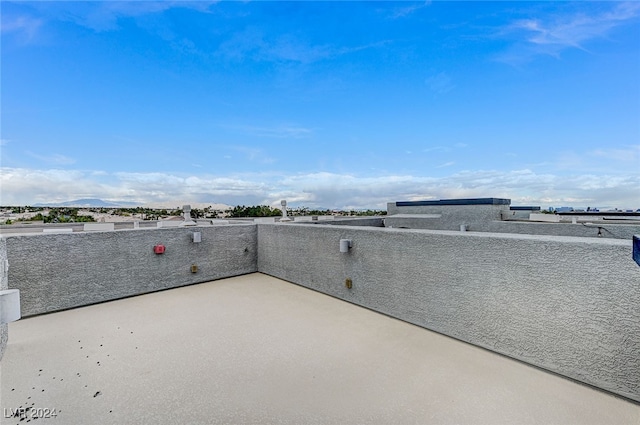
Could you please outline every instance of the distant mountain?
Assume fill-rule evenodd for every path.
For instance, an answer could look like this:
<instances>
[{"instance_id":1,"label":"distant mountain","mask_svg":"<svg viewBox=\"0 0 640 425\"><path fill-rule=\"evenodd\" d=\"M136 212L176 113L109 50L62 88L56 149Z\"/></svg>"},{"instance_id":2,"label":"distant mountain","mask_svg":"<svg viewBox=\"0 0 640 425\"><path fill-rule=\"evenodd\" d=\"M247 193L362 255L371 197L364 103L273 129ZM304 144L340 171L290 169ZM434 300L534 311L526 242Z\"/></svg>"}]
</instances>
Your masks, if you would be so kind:
<instances>
[{"instance_id":1,"label":"distant mountain","mask_svg":"<svg viewBox=\"0 0 640 425\"><path fill-rule=\"evenodd\" d=\"M80 207L87 208L91 207L95 208L108 207L128 207L137 206L137 203L121 201L111 202L95 198L87 198L57 203L41 203L35 204L32 206L41 207Z\"/></svg>"}]
</instances>

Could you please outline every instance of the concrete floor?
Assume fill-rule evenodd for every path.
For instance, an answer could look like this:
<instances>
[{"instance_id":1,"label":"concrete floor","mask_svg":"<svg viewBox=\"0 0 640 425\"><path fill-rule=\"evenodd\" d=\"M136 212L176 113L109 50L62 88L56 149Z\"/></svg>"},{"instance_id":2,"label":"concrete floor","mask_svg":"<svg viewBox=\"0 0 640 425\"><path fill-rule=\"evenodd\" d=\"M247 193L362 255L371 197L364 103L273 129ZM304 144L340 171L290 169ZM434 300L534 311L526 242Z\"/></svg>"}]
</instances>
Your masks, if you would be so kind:
<instances>
[{"instance_id":1,"label":"concrete floor","mask_svg":"<svg viewBox=\"0 0 640 425\"><path fill-rule=\"evenodd\" d=\"M20 320L10 324L8 349L0 365L2 424L48 423L71 424L438 424L640 424L640 405L624 400L475 347L268 276L257 273ZM32 406L25 419L7 418L16 408ZM46 413L46 409L56 409L57 416L52 419L34 419L31 412Z\"/></svg>"}]
</instances>

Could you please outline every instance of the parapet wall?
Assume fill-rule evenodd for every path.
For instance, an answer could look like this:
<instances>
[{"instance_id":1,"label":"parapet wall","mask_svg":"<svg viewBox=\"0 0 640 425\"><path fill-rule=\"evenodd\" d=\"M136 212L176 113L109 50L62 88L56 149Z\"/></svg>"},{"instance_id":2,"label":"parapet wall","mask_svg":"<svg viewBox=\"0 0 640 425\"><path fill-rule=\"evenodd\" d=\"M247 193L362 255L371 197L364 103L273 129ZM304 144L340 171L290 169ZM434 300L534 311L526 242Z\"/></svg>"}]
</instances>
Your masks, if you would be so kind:
<instances>
[{"instance_id":1,"label":"parapet wall","mask_svg":"<svg viewBox=\"0 0 640 425\"><path fill-rule=\"evenodd\" d=\"M510 207L510 200L498 198L479 198L477 199L460 199L435 201L393 202L387 204L388 215L384 219L384 226L394 228L441 230L459 230L463 225L468 231L481 232L560 236L595 237L630 240L634 234L640 233L640 225L631 222L625 223L600 220L596 217L580 216L577 224L554 222L529 222L528 217L535 207ZM514 221L514 216L527 221ZM549 218L560 218L553 215L543 215ZM583 222L588 219L593 222Z\"/></svg>"},{"instance_id":2,"label":"parapet wall","mask_svg":"<svg viewBox=\"0 0 640 425\"><path fill-rule=\"evenodd\" d=\"M554 223L519 221L509 221L491 220L483 221L474 220L470 210L469 217L452 216L449 211L442 214L400 214L384 218L385 227L412 229L445 230L459 230L460 225L464 225L468 231L497 233L511 233L525 235L540 235L608 238L630 240L634 234L640 233L640 225L634 224L606 223L602 221L590 223Z\"/></svg>"},{"instance_id":3,"label":"parapet wall","mask_svg":"<svg viewBox=\"0 0 640 425\"><path fill-rule=\"evenodd\" d=\"M3 254L9 259L9 287L20 289L23 317L258 271L337 297L338 298L509 356L635 400L640 402L640 269L632 259L632 241L626 240L432 230L408 230L358 226L321 226L314 224L249 224L104 232L6 236L0 239L0 262ZM353 247L346 253L340 253L340 239L350 239ZM6 343L6 325L1 328L0 351ZM153 245L166 245L165 254L154 254ZM193 242L193 232L201 232L201 243ZM0 289L7 286L7 278L1 278ZM347 278L353 283L351 290L344 286ZM194 263L199 268L195 274L190 270Z\"/></svg>"},{"instance_id":4,"label":"parapet wall","mask_svg":"<svg viewBox=\"0 0 640 425\"><path fill-rule=\"evenodd\" d=\"M6 242L4 238L0 237L0 291L8 289L8 264L7 255ZM0 323L0 360L2 359L6 346L8 338L8 324Z\"/></svg>"},{"instance_id":5,"label":"parapet wall","mask_svg":"<svg viewBox=\"0 0 640 425\"><path fill-rule=\"evenodd\" d=\"M61 310L166 289L239 275L257 271L257 230L254 224L242 225L129 230L105 232L50 234L23 236L7 236L6 241L9 264L9 286L21 290L21 307L23 317ZM157 243L166 246L165 254L154 254L153 248ZM194 232L201 232L201 243L194 243L191 238ZM192 274L191 265L197 265L197 272Z\"/></svg>"},{"instance_id":6,"label":"parapet wall","mask_svg":"<svg viewBox=\"0 0 640 425\"><path fill-rule=\"evenodd\" d=\"M388 213L384 220L386 227L428 228L434 230L459 230L461 225L467 226L470 230L483 231L482 228L486 226L486 223L501 219L502 214L509 214L509 204L453 205L398 206L393 203L389 203L387 207ZM421 219L421 215L429 218Z\"/></svg>"},{"instance_id":7,"label":"parapet wall","mask_svg":"<svg viewBox=\"0 0 640 425\"><path fill-rule=\"evenodd\" d=\"M347 225L351 226L374 227L384 227L383 217L360 217L356 218L338 218L331 220L312 222L314 224L329 225L342 226ZM294 220L294 224L298 224L300 223Z\"/></svg>"},{"instance_id":8,"label":"parapet wall","mask_svg":"<svg viewBox=\"0 0 640 425\"><path fill-rule=\"evenodd\" d=\"M636 224L629 224L609 223L601 221L590 223L578 223L574 224L568 223L519 222L515 221L495 221L486 223L484 231L492 232L560 236L570 236L620 239L628 241L632 239L633 235L640 232L640 225Z\"/></svg>"},{"instance_id":9,"label":"parapet wall","mask_svg":"<svg viewBox=\"0 0 640 425\"><path fill-rule=\"evenodd\" d=\"M357 227L273 224L258 224L258 270L262 272L506 355L635 400L640 401L640 270L632 259L632 241L607 239L423 230L406 230ZM339 239L352 239L352 247L347 254L339 251ZM347 277L353 281L349 290L345 285Z\"/></svg>"}]
</instances>

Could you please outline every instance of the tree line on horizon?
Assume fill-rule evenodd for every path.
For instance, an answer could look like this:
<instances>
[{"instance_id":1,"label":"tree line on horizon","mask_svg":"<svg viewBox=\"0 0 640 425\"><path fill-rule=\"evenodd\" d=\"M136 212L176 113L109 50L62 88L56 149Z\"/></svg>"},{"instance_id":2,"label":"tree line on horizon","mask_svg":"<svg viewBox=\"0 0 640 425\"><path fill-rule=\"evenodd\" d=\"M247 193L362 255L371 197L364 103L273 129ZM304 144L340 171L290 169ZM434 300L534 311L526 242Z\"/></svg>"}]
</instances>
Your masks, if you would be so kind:
<instances>
[{"instance_id":1,"label":"tree line on horizon","mask_svg":"<svg viewBox=\"0 0 640 425\"><path fill-rule=\"evenodd\" d=\"M28 222L41 221L45 223L95 222L94 218L90 215L81 214L81 210L97 213L123 216L140 215L143 220L157 220L165 217L182 215L182 207L177 207L173 209L158 209L143 207L124 207L120 208L98 207L81 208L73 207L58 207L2 206L0 209L9 210L14 214L18 214L30 212L38 212L32 217L9 220L4 224L11 224L15 222ZM218 210L208 207L200 209L196 208L191 210L191 217L196 218L218 218L229 217L233 218L250 217L277 217L282 215L283 210L265 205L257 205L251 206L240 205L224 210ZM364 216L387 215L385 210L347 210L313 209L306 207L298 207L296 208L287 208L288 215L295 216L317 216L328 215L351 216Z\"/></svg>"}]
</instances>

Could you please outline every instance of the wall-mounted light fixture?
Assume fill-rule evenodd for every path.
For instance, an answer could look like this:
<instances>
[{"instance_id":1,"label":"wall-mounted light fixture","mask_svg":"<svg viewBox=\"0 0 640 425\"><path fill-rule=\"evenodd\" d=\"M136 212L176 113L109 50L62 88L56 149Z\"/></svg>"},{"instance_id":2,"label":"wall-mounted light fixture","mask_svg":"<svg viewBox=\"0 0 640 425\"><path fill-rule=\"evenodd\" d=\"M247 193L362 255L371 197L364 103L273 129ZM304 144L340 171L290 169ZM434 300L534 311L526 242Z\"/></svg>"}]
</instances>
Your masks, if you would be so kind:
<instances>
[{"instance_id":1,"label":"wall-mounted light fixture","mask_svg":"<svg viewBox=\"0 0 640 425\"><path fill-rule=\"evenodd\" d=\"M348 239L340 239L340 252L343 253L347 253L352 247L352 241Z\"/></svg>"},{"instance_id":2,"label":"wall-mounted light fixture","mask_svg":"<svg viewBox=\"0 0 640 425\"><path fill-rule=\"evenodd\" d=\"M20 291L17 289L9 289L0 291L0 323L7 323L15 321L21 318L20 301Z\"/></svg>"},{"instance_id":3,"label":"wall-mounted light fixture","mask_svg":"<svg viewBox=\"0 0 640 425\"><path fill-rule=\"evenodd\" d=\"M194 232L192 235L192 241L195 243L200 243L202 240L202 236L201 232Z\"/></svg>"}]
</instances>

